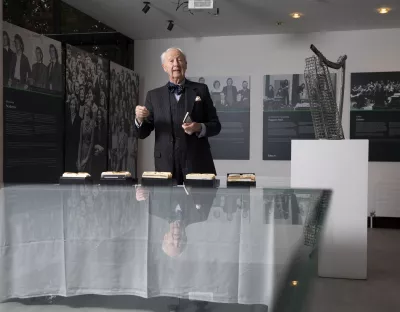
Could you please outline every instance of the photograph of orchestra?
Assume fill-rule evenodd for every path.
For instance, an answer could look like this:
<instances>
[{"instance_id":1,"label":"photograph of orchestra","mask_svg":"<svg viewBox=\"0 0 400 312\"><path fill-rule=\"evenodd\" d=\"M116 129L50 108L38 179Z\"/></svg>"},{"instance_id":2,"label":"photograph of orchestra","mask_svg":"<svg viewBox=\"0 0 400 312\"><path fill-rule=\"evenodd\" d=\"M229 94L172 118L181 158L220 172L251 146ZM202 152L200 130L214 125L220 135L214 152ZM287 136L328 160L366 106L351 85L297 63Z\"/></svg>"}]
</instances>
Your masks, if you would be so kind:
<instances>
[{"instance_id":1,"label":"photograph of orchestra","mask_svg":"<svg viewBox=\"0 0 400 312\"><path fill-rule=\"evenodd\" d=\"M375 73L353 73L351 76L351 93L350 97L352 110L366 110L389 109L400 109L400 72L379 72Z\"/></svg>"},{"instance_id":2,"label":"photograph of orchestra","mask_svg":"<svg viewBox=\"0 0 400 312\"><path fill-rule=\"evenodd\" d=\"M264 111L278 111L283 110L287 111L302 110L310 110L310 105L304 75L296 74L291 75L264 75L264 86L263 107ZM331 73L331 80L335 91L336 89L336 75Z\"/></svg>"}]
</instances>

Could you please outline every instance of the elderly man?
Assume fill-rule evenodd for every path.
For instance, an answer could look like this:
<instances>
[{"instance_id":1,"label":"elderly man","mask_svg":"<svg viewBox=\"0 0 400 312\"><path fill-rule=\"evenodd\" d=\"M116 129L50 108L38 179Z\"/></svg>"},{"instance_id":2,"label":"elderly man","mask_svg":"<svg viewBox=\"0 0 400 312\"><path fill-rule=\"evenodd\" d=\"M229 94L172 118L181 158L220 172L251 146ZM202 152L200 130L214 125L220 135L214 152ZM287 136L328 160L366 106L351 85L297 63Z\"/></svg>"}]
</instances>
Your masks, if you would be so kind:
<instances>
[{"instance_id":1,"label":"elderly man","mask_svg":"<svg viewBox=\"0 0 400 312\"><path fill-rule=\"evenodd\" d=\"M166 85L148 92L145 105L136 107L136 128L137 136L141 139L147 138L154 129L155 131L155 141L154 154L156 171L172 172L173 178L177 180L178 184L182 184L187 173L216 173L208 138L220 134L221 126L208 89L206 85L190 81L184 77L187 67L186 55L179 48L170 48L161 55L162 67L169 77L169 81ZM188 112L191 120L184 122L185 116Z\"/></svg>"}]
</instances>

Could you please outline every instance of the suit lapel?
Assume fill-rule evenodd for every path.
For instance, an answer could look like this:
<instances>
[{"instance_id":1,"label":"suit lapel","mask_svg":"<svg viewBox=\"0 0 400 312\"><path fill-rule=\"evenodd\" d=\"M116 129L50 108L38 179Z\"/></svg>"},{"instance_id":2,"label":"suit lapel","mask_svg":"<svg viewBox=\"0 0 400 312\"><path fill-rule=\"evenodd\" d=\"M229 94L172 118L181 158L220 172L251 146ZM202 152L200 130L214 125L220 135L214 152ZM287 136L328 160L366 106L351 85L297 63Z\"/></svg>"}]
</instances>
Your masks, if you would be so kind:
<instances>
[{"instance_id":1,"label":"suit lapel","mask_svg":"<svg viewBox=\"0 0 400 312\"><path fill-rule=\"evenodd\" d=\"M189 80L186 80L185 86L186 88L184 95L185 95L185 106L186 112L192 113L192 112L197 94L197 92L196 94L197 89L193 87L193 86Z\"/></svg>"}]
</instances>

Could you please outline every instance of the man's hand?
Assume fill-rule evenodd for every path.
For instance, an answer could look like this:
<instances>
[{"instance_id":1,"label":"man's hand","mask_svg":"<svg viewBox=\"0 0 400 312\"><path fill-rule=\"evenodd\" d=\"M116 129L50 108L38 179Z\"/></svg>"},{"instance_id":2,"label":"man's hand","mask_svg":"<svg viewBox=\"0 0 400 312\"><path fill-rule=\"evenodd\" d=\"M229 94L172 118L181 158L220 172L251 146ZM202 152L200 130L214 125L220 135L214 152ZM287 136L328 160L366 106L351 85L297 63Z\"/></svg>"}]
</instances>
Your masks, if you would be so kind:
<instances>
[{"instance_id":1,"label":"man's hand","mask_svg":"<svg viewBox=\"0 0 400 312\"><path fill-rule=\"evenodd\" d=\"M144 106L137 105L135 111L136 118L141 124L144 120L144 119L148 117L149 116L149 112L147 108Z\"/></svg>"},{"instance_id":2,"label":"man's hand","mask_svg":"<svg viewBox=\"0 0 400 312\"><path fill-rule=\"evenodd\" d=\"M138 187L136 190L136 200L139 201L144 201L148 199L149 195L149 191L146 189L142 187Z\"/></svg>"},{"instance_id":3,"label":"man's hand","mask_svg":"<svg viewBox=\"0 0 400 312\"><path fill-rule=\"evenodd\" d=\"M197 133L201 132L202 128L200 123L193 122L191 123L185 123L181 126L188 135L192 135L193 133Z\"/></svg>"}]
</instances>

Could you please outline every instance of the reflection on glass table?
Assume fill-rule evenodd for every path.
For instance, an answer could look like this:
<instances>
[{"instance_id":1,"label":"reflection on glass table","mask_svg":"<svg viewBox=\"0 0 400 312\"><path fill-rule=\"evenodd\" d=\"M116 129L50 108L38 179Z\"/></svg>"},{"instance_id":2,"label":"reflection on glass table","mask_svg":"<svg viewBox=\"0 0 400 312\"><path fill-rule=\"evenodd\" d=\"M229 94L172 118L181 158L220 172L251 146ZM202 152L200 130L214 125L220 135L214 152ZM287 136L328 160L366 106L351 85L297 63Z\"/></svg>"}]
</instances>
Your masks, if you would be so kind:
<instances>
[{"instance_id":1,"label":"reflection on glass table","mask_svg":"<svg viewBox=\"0 0 400 312\"><path fill-rule=\"evenodd\" d=\"M239 304L241 311L258 307L265 311L300 311L306 294L309 281L315 274L316 262L315 250L330 198L330 190L239 188L200 188L166 187L146 188L142 187L66 186L10 186L1 190L0 227L0 302L20 298L45 298L72 297L82 295L115 296L134 296L142 298L168 297L174 299L175 304L166 306L164 310L185 310L183 302L192 301L199 311L212 309L212 304Z\"/></svg>"}]
</instances>

